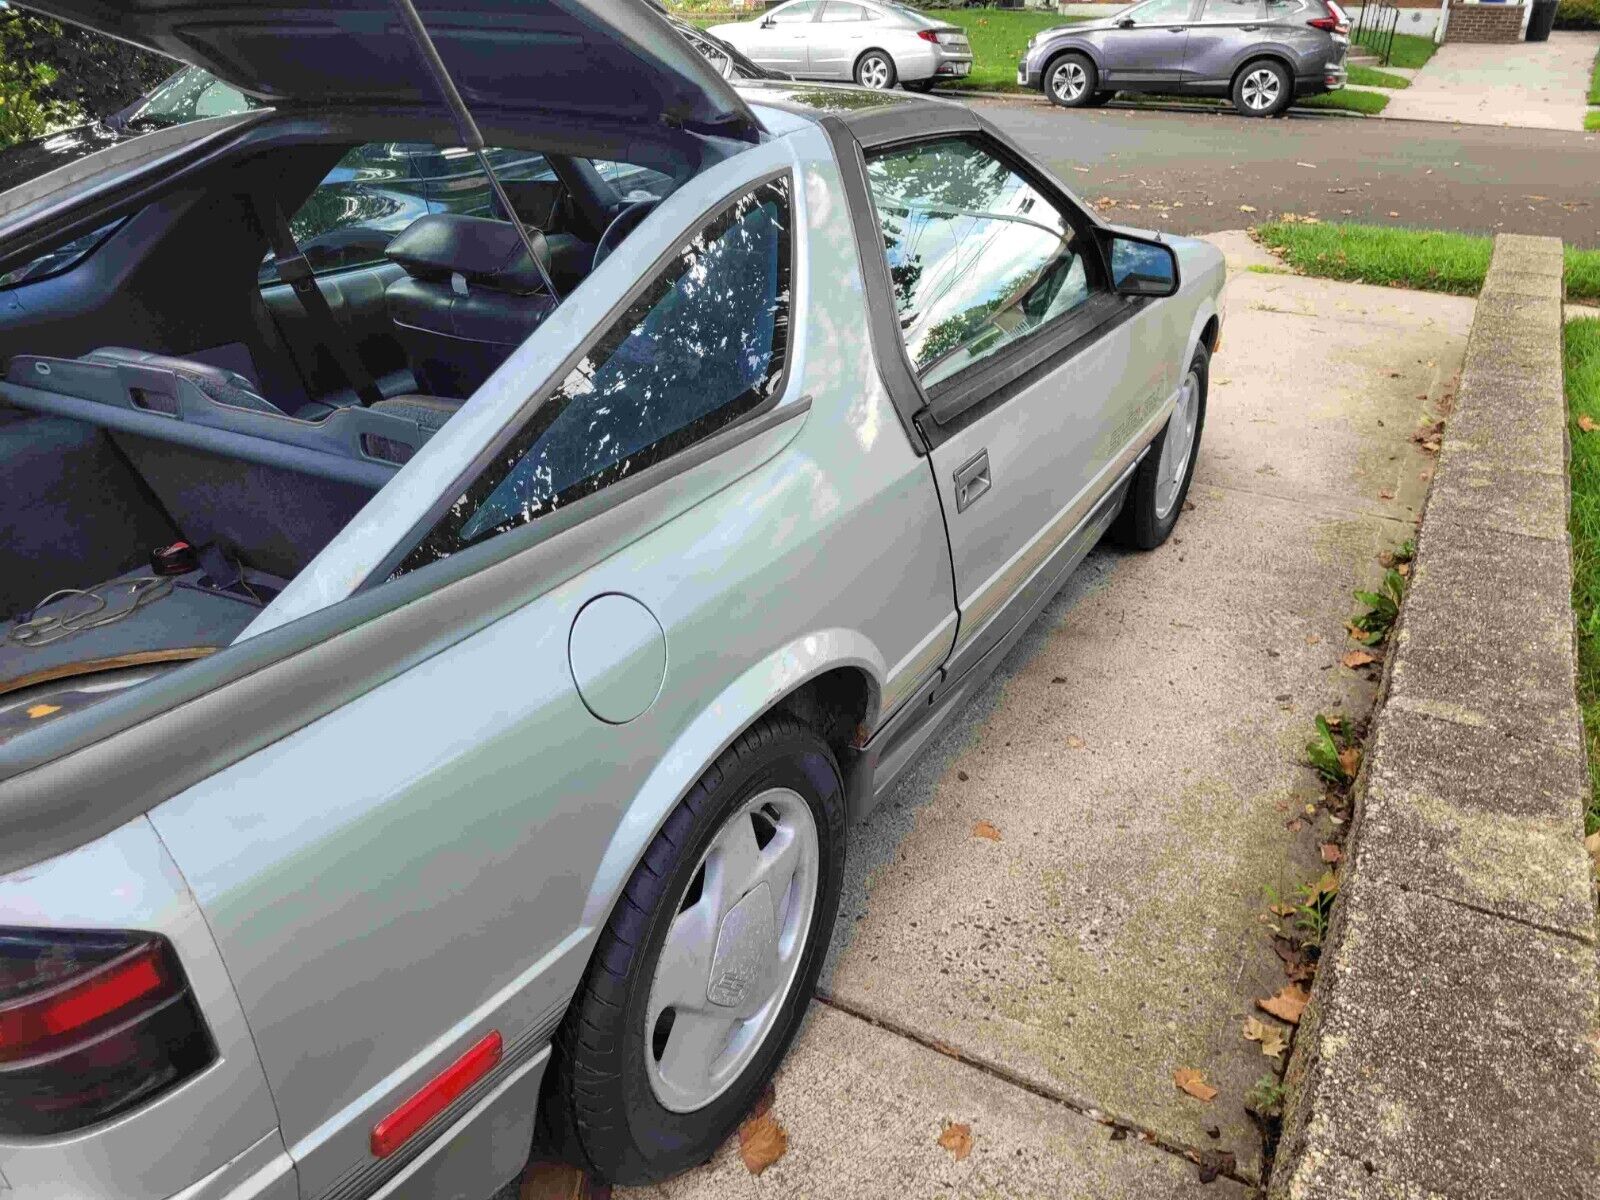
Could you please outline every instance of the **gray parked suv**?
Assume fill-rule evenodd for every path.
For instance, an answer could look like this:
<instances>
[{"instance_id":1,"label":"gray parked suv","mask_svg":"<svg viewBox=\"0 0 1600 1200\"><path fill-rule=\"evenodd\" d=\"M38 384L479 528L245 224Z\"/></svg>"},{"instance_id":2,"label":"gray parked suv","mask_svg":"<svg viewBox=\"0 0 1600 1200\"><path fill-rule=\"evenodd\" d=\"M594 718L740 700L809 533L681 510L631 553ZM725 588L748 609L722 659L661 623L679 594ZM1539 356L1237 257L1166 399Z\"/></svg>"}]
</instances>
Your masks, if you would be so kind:
<instances>
[{"instance_id":1,"label":"gray parked suv","mask_svg":"<svg viewBox=\"0 0 1600 1200\"><path fill-rule=\"evenodd\" d=\"M1334 0L1145 0L1106 18L1044 31L1031 38L1018 68L1018 84L1042 90L1052 101L1068 108L1104 104L1118 91L1229 96L1242 116L1261 117L1280 115L1294 98L1344 87L1349 18Z\"/></svg>"}]
</instances>

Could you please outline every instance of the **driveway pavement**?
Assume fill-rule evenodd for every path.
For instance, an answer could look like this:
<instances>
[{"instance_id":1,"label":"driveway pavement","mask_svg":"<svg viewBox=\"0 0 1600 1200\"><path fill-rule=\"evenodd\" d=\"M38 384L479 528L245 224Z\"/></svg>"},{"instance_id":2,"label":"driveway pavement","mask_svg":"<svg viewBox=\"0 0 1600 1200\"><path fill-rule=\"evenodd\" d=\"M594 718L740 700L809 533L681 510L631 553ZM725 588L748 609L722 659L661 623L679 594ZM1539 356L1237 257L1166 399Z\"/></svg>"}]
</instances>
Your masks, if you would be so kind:
<instances>
[{"instance_id":1,"label":"driveway pavement","mask_svg":"<svg viewBox=\"0 0 1600 1200\"><path fill-rule=\"evenodd\" d=\"M1554 32L1547 42L1494 45L1448 43L1440 47L1428 64L1416 74L1409 89L1392 92L1390 103L1381 115L1385 118L1562 130L1583 130L1590 75L1600 46L1600 32Z\"/></svg>"},{"instance_id":2,"label":"driveway pavement","mask_svg":"<svg viewBox=\"0 0 1600 1200\"><path fill-rule=\"evenodd\" d=\"M1323 870L1318 848L1331 826L1304 814L1319 788L1298 759L1316 711L1366 714L1375 682L1338 665L1353 589L1376 578L1375 556L1409 538L1430 462L1408 439L1424 406L1451 387L1472 315L1471 300L1240 271L1231 277L1223 348L1214 363L1208 422L1190 510L1167 547L1146 555L1097 550L986 687L878 813L852 834L848 883L820 999L776 1085L775 1116L788 1132L788 1153L755 1178L730 1143L707 1167L644 1194L679 1200L750 1197L1239 1197L1262 1173L1260 1139L1242 1101L1269 1063L1240 1030L1255 1001L1283 987L1284 973L1259 920L1267 885L1285 892ZM1208 1104L1176 1090L1174 1071L1198 1069L1219 1092ZM937 1140L948 1121L971 1126L972 1151L960 1161ZM1223 1177L1205 1185L1189 1155L1232 1153ZM1218 235L1236 269L1261 258L1243 234ZM979 821L993 825L999 840L974 834Z\"/></svg>"}]
</instances>

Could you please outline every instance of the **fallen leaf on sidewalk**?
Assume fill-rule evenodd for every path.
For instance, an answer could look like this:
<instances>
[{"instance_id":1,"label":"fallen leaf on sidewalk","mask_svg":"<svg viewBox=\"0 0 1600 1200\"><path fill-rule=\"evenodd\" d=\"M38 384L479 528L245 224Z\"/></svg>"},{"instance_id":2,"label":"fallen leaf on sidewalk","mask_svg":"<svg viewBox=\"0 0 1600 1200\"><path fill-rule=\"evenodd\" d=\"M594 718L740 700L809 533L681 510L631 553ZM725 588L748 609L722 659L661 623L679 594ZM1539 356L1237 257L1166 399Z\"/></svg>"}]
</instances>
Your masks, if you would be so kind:
<instances>
[{"instance_id":1,"label":"fallen leaf on sidewalk","mask_svg":"<svg viewBox=\"0 0 1600 1200\"><path fill-rule=\"evenodd\" d=\"M1329 842L1320 844L1319 851L1323 862L1332 864L1341 861L1343 857L1342 849L1338 844Z\"/></svg>"},{"instance_id":2,"label":"fallen leaf on sidewalk","mask_svg":"<svg viewBox=\"0 0 1600 1200\"><path fill-rule=\"evenodd\" d=\"M787 1133L769 1110L760 1112L741 1123L738 1130L741 1157L750 1174L758 1176L787 1152Z\"/></svg>"},{"instance_id":3,"label":"fallen leaf on sidewalk","mask_svg":"<svg viewBox=\"0 0 1600 1200\"><path fill-rule=\"evenodd\" d=\"M1588 835L1584 840L1585 847L1592 859L1596 869L1600 869L1600 830Z\"/></svg>"},{"instance_id":4,"label":"fallen leaf on sidewalk","mask_svg":"<svg viewBox=\"0 0 1600 1200\"><path fill-rule=\"evenodd\" d=\"M1071 749L1083 749L1086 745L1084 739L1076 735L1067 735L1065 739L1066 746Z\"/></svg>"},{"instance_id":5,"label":"fallen leaf on sidewalk","mask_svg":"<svg viewBox=\"0 0 1600 1200\"><path fill-rule=\"evenodd\" d=\"M1392 489L1381 489L1378 494L1378 498L1385 500L1393 499L1395 494Z\"/></svg>"},{"instance_id":6,"label":"fallen leaf on sidewalk","mask_svg":"<svg viewBox=\"0 0 1600 1200\"><path fill-rule=\"evenodd\" d=\"M971 836L993 841L1001 840L1000 830L988 820L979 820L972 826Z\"/></svg>"},{"instance_id":7,"label":"fallen leaf on sidewalk","mask_svg":"<svg viewBox=\"0 0 1600 1200\"><path fill-rule=\"evenodd\" d=\"M1302 161L1297 161L1296 165L1303 168L1312 169L1316 169L1316 164Z\"/></svg>"},{"instance_id":8,"label":"fallen leaf on sidewalk","mask_svg":"<svg viewBox=\"0 0 1600 1200\"><path fill-rule=\"evenodd\" d=\"M1180 1068L1174 1072L1173 1080L1176 1086L1185 1093L1204 1102L1210 1102L1219 1094L1218 1090L1205 1082L1203 1072L1190 1068Z\"/></svg>"},{"instance_id":9,"label":"fallen leaf on sidewalk","mask_svg":"<svg viewBox=\"0 0 1600 1200\"><path fill-rule=\"evenodd\" d=\"M1320 643L1322 639L1320 635L1313 633L1311 634L1306 634L1305 641L1307 645L1315 645Z\"/></svg>"},{"instance_id":10,"label":"fallen leaf on sidewalk","mask_svg":"<svg viewBox=\"0 0 1600 1200\"><path fill-rule=\"evenodd\" d=\"M1600 423L1597 422L1587 414L1583 414L1578 417L1577 424L1581 431L1586 432L1593 432L1597 429L1600 429Z\"/></svg>"},{"instance_id":11,"label":"fallen leaf on sidewalk","mask_svg":"<svg viewBox=\"0 0 1600 1200\"><path fill-rule=\"evenodd\" d=\"M537 1161L529 1163L521 1179L518 1195L519 1200L602 1200L610 1195L610 1185L598 1184L588 1179L586 1172L579 1168L565 1163Z\"/></svg>"},{"instance_id":12,"label":"fallen leaf on sidewalk","mask_svg":"<svg viewBox=\"0 0 1600 1200\"><path fill-rule=\"evenodd\" d=\"M1290 983L1269 998L1258 998L1255 1002L1258 1008L1291 1024L1297 1024L1309 999L1309 994L1296 983Z\"/></svg>"},{"instance_id":13,"label":"fallen leaf on sidewalk","mask_svg":"<svg viewBox=\"0 0 1600 1200\"><path fill-rule=\"evenodd\" d=\"M1196 1156L1199 1183L1206 1184L1213 1182L1221 1175L1233 1173L1237 1167L1235 1154L1230 1151L1204 1151Z\"/></svg>"},{"instance_id":14,"label":"fallen leaf on sidewalk","mask_svg":"<svg viewBox=\"0 0 1600 1200\"><path fill-rule=\"evenodd\" d=\"M1280 1058L1289 1046L1283 1030L1275 1025L1264 1022L1254 1017L1247 1017L1244 1024L1243 1035L1246 1039L1260 1044L1263 1056L1275 1059Z\"/></svg>"},{"instance_id":15,"label":"fallen leaf on sidewalk","mask_svg":"<svg viewBox=\"0 0 1600 1200\"><path fill-rule=\"evenodd\" d=\"M1254 213L1258 211L1256 207L1251 205L1239 205L1239 211L1246 213Z\"/></svg>"},{"instance_id":16,"label":"fallen leaf on sidewalk","mask_svg":"<svg viewBox=\"0 0 1600 1200\"><path fill-rule=\"evenodd\" d=\"M970 1155L974 1140L972 1136L970 1125L963 1123L946 1122L938 1139L938 1145L951 1152L955 1162L961 1162Z\"/></svg>"},{"instance_id":17,"label":"fallen leaf on sidewalk","mask_svg":"<svg viewBox=\"0 0 1600 1200\"><path fill-rule=\"evenodd\" d=\"M1356 669L1378 661L1376 656L1364 650L1357 649L1347 652L1340 660L1341 665L1350 669Z\"/></svg>"},{"instance_id":18,"label":"fallen leaf on sidewalk","mask_svg":"<svg viewBox=\"0 0 1600 1200\"><path fill-rule=\"evenodd\" d=\"M1347 775L1352 779L1357 774L1361 760L1361 751L1358 747L1349 746L1339 751L1338 760Z\"/></svg>"}]
</instances>

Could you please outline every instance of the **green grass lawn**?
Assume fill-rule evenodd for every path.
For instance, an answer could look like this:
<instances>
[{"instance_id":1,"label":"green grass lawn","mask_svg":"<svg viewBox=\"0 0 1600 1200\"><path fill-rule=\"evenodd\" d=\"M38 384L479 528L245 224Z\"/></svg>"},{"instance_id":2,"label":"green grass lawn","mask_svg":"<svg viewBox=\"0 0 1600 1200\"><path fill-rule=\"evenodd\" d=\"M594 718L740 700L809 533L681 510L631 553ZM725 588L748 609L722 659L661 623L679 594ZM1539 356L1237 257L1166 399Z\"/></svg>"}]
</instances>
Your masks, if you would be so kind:
<instances>
[{"instance_id":1,"label":"green grass lawn","mask_svg":"<svg viewBox=\"0 0 1600 1200\"><path fill-rule=\"evenodd\" d=\"M1431 37L1398 33L1394 35L1389 66L1411 69L1423 67L1431 58L1437 49Z\"/></svg>"},{"instance_id":2,"label":"green grass lawn","mask_svg":"<svg viewBox=\"0 0 1600 1200\"><path fill-rule=\"evenodd\" d=\"M1598 52L1593 66L1588 97L1588 103L1592 105L1600 105L1600 52Z\"/></svg>"},{"instance_id":3,"label":"green grass lawn","mask_svg":"<svg viewBox=\"0 0 1600 1200\"><path fill-rule=\"evenodd\" d=\"M1584 129L1590 131L1595 131L1600 130L1600 110L1589 111L1585 116Z\"/></svg>"},{"instance_id":4,"label":"green grass lawn","mask_svg":"<svg viewBox=\"0 0 1600 1200\"><path fill-rule=\"evenodd\" d=\"M941 85L952 90L958 88L992 91L1019 91L1016 81L1016 67L1030 38L1042 30L1073 24L1087 18L1070 18L1051 12L981 9L954 10L930 10L928 16L964 28L972 45L974 61L972 72L965 80Z\"/></svg>"},{"instance_id":5,"label":"green grass lawn","mask_svg":"<svg viewBox=\"0 0 1600 1200\"><path fill-rule=\"evenodd\" d=\"M1337 223L1312 224L1275 222L1259 226L1255 232L1263 244L1280 253L1291 267L1304 274L1357 282L1475 295L1479 291L1488 268L1492 249L1492 238L1456 233ZM1565 253L1565 281L1567 298L1582 301L1600 300L1600 251L1568 248Z\"/></svg>"},{"instance_id":6,"label":"green grass lawn","mask_svg":"<svg viewBox=\"0 0 1600 1200\"><path fill-rule=\"evenodd\" d=\"M1572 495L1570 522L1574 576L1574 606L1578 637L1578 698L1582 711L1588 747L1590 793L1585 832L1600 830L1600 429L1586 432L1579 423L1581 417L1600 423L1600 319L1569 321L1565 327L1564 358L1571 450L1570 472Z\"/></svg>"},{"instance_id":7,"label":"green grass lawn","mask_svg":"<svg viewBox=\"0 0 1600 1200\"><path fill-rule=\"evenodd\" d=\"M1325 109L1352 112L1368 115L1379 113L1388 105L1391 98L1380 93L1348 90L1341 90L1293 100L1292 107Z\"/></svg>"},{"instance_id":8,"label":"green grass lawn","mask_svg":"<svg viewBox=\"0 0 1600 1200\"><path fill-rule=\"evenodd\" d=\"M1361 65L1353 65L1348 68L1348 83L1358 86L1403 89L1410 87L1410 81L1403 76Z\"/></svg>"}]
</instances>

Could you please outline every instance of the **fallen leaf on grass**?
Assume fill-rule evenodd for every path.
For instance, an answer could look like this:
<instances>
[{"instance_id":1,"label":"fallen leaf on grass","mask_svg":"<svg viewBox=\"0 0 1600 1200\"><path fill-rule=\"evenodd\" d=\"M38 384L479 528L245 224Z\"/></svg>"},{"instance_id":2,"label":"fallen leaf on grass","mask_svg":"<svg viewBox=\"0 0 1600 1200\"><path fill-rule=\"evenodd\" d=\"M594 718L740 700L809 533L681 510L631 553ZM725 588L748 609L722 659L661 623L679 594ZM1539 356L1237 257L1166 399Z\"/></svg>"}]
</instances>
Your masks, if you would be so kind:
<instances>
[{"instance_id":1,"label":"fallen leaf on grass","mask_svg":"<svg viewBox=\"0 0 1600 1200\"><path fill-rule=\"evenodd\" d=\"M1181 1068L1174 1072L1174 1084L1181 1090L1192 1097L1208 1103L1219 1094L1218 1090L1205 1082L1203 1072L1190 1068Z\"/></svg>"},{"instance_id":2,"label":"fallen leaf on grass","mask_svg":"<svg viewBox=\"0 0 1600 1200\"><path fill-rule=\"evenodd\" d=\"M1322 861L1326 863L1333 864L1340 862L1343 857L1342 849L1337 843L1321 843L1319 850Z\"/></svg>"},{"instance_id":3,"label":"fallen leaf on grass","mask_svg":"<svg viewBox=\"0 0 1600 1200\"><path fill-rule=\"evenodd\" d=\"M759 1112L742 1122L738 1130L741 1157L750 1174L758 1176L787 1152L787 1133L769 1110Z\"/></svg>"},{"instance_id":4,"label":"fallen leaf on grass","mask_svg":"<svg viewBox=\"0 0 1600 1200\"><path fill-rule=\"evenodd\" d=\"M974 837L994 841L1002 840L1000 830L988 820L979 820L973 826L970 834Z\"/></svg>"},{"instance_id":5,"label":"fallen leaf on grass","mask_svg":"<svg viewBox=\"0 0 1600 1200\"><path fill-rule=\"evenodd\" d=\"M1378 660L1374 655L1364 650L1357 649L1347 652L1340 660L1341 665L1350 669L1355 669L1372 664Z\"/></svg>"},{"instance_id":6,"label":"fallen leaf on grass","mask_svg":"<svg viewBox=\"0 0 1600 1200\"><path fill-rule=\"evenodd\" d=\"M948 1122L944 1124L942 1131L937 1140L939 1145L950 1152L957 1163L967 1158L971 1152L974 1141L969 1124Z\"/></svg>"},{"instance_id":7,"label":"fallen leaf on grass","mask_svg":"<svg viewBox=\"0 0 1600 1200\"><path fill-rule=\"evenodd\" d=\"M1597 422L1587 414L1581 414L1578 418L1577 423L1580 430L1584 432L1593 432L1597 429L1600 429L1600 423Z\"/></svg>"},{"instance_id":8,"label":"fallen leaf on grass","mask_svg":"<svg viewBox=\"0 0 1600 1200\"><path fill-rule=\"evenodd\" d=\"M1260 1044L1263 1056L1275 1059L1280 1058L1289 1046L1283 1030L1277 1026L1262 1021L1254 1017L1247 1017L1244 1024L1243 1035L1246 1039Z\"/></svg>"},{"instance_id":9,"label":"fallen leaf on grass","mask_svg":"<svg viewBox=\"0 0 1600 1200\"><path fill-rule=\"evenodd\" d=\"M1258 998L1255 1002L1258 1008L1290 1024L1298 1024L1304 1009L1309 1000L1309 994L1296 983L1290 983L1269 998Z\"/></svg>"}]
</instances>

